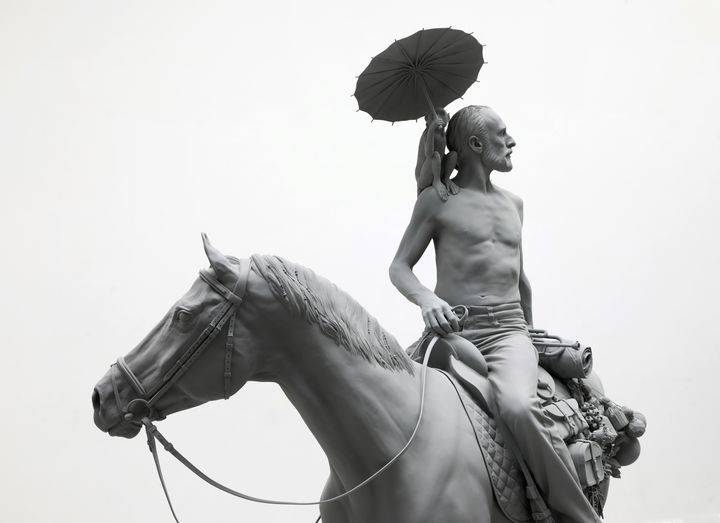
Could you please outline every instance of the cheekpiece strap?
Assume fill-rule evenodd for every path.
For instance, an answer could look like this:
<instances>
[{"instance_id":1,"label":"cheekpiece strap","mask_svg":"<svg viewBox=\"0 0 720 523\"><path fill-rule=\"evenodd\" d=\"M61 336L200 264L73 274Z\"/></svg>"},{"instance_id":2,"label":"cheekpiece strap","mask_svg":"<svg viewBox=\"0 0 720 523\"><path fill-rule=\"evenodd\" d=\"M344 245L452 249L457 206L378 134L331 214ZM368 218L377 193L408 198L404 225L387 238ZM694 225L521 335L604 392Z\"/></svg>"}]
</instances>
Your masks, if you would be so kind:
<instances>
[{"instance_id":1,"label":"cheekpiece strap","mask_svg":"<svg viewBox=\"0 0 720 523\"><path fill-rule=\"evenodd\" d=\"M226 340L226 348L224 366L224 399L228 400L232 393L232 355L235 347L234 336L235 314L234 312L229 321L228 334Z\"/></svg>"}]
</instances>

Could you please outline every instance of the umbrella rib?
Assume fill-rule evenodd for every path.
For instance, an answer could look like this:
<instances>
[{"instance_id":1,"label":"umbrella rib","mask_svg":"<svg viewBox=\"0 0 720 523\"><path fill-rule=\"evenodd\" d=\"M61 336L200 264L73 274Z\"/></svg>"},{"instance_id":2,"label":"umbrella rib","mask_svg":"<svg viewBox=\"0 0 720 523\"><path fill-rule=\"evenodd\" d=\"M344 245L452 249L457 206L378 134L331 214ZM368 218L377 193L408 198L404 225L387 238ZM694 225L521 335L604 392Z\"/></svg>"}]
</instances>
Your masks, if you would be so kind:
<instances>
[{"instance_id":1,"label":"umbrella rib","mask_svg":"<svg viewBox=\"0 0 720 523\"><path fill-rule=\"evenodd\" d=\"M396 80L395 85L390 87L385 91L386 95L381 101L379 106L374 110L374 113L379 115L386 104L390 99L395 91L399 88L401 83L408 82L409 78L408 77L404 77Z\"/></svg>"},{"instance_id":2,"label":"umbrella rib","mask_svg":"<svg viewBox=\"0 0 720 523\"><path fill-rule=\"evenodd\" d=\"M462 43L464 43L463 40L468 37L472 37L471 33L464 33L460 39L454 41L439 49L433 51L431 47L423 56L423 61L427 60L431 60L443 57L445 52Z\"/></svg>"},{"instance_id":3,"label":"umbrella rib","mask_svg":"<svg viewBox=\"0 0 720 523\"><path fill-rule=\"evenodd\" d=\"M416 65L415 61L411 58L400 42L400 41L395 40L395 45L399 48L409 64L410 65Z\"/></svg>"},{"instance_id":4,"label":"umbrella rib","mask_svg":"<svg viewBox=\"0 0 720 523\"><path fill-rule=\"evenodd\" d=\"M458 98L462 97L464 93L458 93L453 87L449 85L441 79L434 76L430 73L429 72L425 73L431 78L442 85L446 88L454 93Z\"/></svg>"},{"instance_id":5,"label":"umbrella rib","mask_svg":"<svg viewBox=\"0 0 720 523\"><path fill-rule=\"evenodd\" d=\"M414 55L417 59L420 55L420 44L422 40L422 37L424 34L425 29L424 28L419 32L415 47L415 51Z\"/></svg>"},{"instance_id":6,"label":"umbrella rib","mask_svg":"<svg viewBox=\"0 0 720 523\"><path fill-rule=\"evenodd\" d=\"M358 78L366 77L371 75L384 74L388 74L392 73L396 74L400 74L408 69L406 65L402 67L398 67L387 69L378 70L366 72L363 72Z\"/></svg>"},{"instance_id":7,"label":"umbrella rib","mask_svg":"<svg viewBox=\"0 0 720 523\"><path fill-rule=\"evenodd\" d=\"M421 62L424 60L425 56L427 56L431 53L433 49L438 43L445 35L449 31L452 29L449 27L444 29L441 35L432 42L430 46L425 52L423 56L419 61Z\"/></svg>"},{"instance_id":8,"label":"umbrella rib","mask_svg":"<svg viewBox=\"0 0 720 523\"><path fill-rule=\"evenodd\" d=\"M439 69L428 68L423 71L424 74L433 75L433 74L450 75L467 80L473 82L477 80L477 74L473 79L473 77L462 74L453 71L437 70ZM447 64L442 64L445 65Z\"/></svg>"},{"instance_id":9,"label":"umbrella rib","mask_svg":"<svg viewBox=\"0 0 720 523\"><path fill-rule=\"evenodd\" d=\"M392 58L379 55L372 59L372 61L382 63L400 65L407 65L405 61L393 58Z\"/></svg>"},{"instance_id":10,"label":"umbrella rib","mask_svg":"<svg viewBox=\"0 0 720 523\"><path fill-rule=\"evenodd\" d=\"M384 92L386 89L391 88L393 82L399 81L403 79L406 75L397 74L386 78L382 78L368 85L363 87L362 91L365 92L381 85L382 84L387 84L387 87L382 87L380 92Z\"/></svg>"}]
</instances>

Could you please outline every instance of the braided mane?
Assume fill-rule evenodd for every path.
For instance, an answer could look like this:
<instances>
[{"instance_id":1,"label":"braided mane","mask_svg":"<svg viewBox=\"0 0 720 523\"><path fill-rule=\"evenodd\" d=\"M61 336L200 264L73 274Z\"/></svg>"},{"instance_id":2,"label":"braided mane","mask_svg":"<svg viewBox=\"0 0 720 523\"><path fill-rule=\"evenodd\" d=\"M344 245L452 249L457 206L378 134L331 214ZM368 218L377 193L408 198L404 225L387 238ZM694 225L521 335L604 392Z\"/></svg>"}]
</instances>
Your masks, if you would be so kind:
<instances>
[{"instance_id":1,"label":"braided mane","mask_svg":"<svg viewBox=\"0 0 720 523\"><path fill-rule=\"evenodd\" d=\"M258 272L268 284L273 294L286 308L293 317L299 318L318 326L323 333L351 353L389 370L413 373L411 361L394 337L383 329L377 320L350 296L327 279L317 275L311 270L277 256L265 255L254 255L250 258Z\"/></svg>"}]
</instances>

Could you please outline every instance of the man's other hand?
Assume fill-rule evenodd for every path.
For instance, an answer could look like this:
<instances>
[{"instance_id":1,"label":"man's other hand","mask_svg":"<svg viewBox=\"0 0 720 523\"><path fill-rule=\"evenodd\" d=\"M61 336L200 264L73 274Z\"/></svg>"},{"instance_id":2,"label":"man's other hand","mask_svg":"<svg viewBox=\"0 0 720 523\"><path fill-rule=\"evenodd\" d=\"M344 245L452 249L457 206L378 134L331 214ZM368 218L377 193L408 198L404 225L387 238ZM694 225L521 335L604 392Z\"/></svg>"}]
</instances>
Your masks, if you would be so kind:
<instances>
[{"instance_id":1,"label":"man's other hand","mask_svg":"<svg viewBox=\"0 0 720 523\"><path fill-rule=\"evenodd\" d=\"M420 304L422 314L426 327L440 336L443 336L460 330L459 320L450 307L445 301L434 295L426 301Z\"/></svg>"}]
</instances>

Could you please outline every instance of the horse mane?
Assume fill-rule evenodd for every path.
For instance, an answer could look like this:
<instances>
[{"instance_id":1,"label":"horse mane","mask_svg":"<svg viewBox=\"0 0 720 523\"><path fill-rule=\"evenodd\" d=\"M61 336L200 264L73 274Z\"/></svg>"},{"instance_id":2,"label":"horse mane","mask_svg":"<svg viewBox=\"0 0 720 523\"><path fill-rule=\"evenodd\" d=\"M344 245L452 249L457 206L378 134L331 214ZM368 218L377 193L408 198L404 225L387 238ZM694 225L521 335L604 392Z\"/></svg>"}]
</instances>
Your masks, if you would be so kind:
<instances>
[{"instance_id":1,"label":"horse mane","mask_svg":"<svg viewBox=\"0 0 720 523\"><path fill-rule=\"evenodd\" d=\"M292 316L318 326L323 333L351 353L389 370L413 373L411 361L395 338L384 330L376 319L372 316L356 301L344 291L328 280L316 274L310 269L273 255L253 255L251 259L254 267L268 284L273 294L285 307Z\"/></svg>"}]
</instances>

